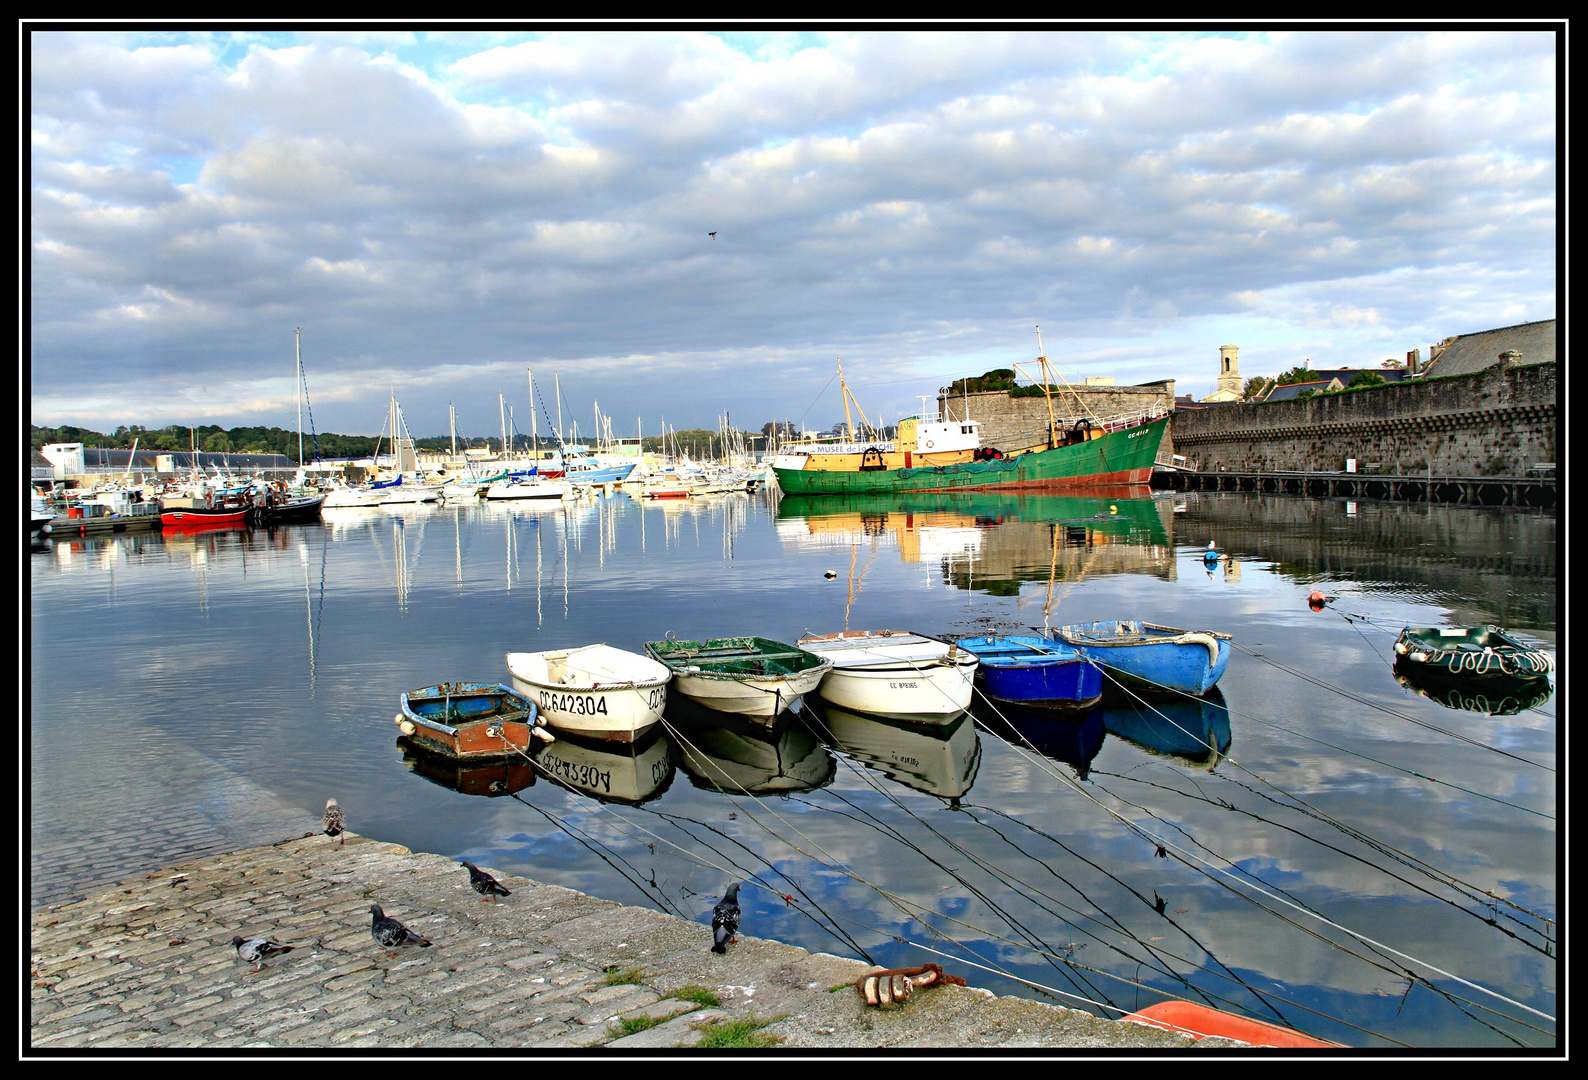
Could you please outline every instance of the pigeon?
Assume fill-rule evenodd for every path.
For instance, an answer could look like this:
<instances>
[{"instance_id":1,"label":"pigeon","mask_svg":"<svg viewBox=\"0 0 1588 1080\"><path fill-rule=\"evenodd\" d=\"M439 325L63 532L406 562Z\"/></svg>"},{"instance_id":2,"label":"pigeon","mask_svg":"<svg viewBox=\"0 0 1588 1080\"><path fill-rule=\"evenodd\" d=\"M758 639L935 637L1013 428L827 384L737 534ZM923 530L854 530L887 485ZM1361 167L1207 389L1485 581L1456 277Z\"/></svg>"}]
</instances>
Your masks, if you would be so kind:
<instances>
[{"instance_id":1,"label":"pigeon","mask_svg":"<svg viewBox=\"0 0 1588 1080\"><path fill-rule=\"evenodd\" d=\"M239 935L233 937L232 942L239 958L254 965L252 970L257 973L261 968L264 961L293 950L295 946L283 944L272 939L262 937L246 938Z\"/></svg>"},{"instance_id":2,"label":"pigeon","mask_svg":"<svg viewBox=\"0 0 1588 1080\"><path fill-rule=\"evenodd\" d=\"M482 895L482 902L489 902L492 895L509 896L510 891L499 883L493 876L479 869L472 862L465 861L461 862L469 871L471 888Z\"/></svg>"},{"instance_id":3,"label":"pigeon","mask_svg":"<svg viewBox=\"0 0 1588 1080\"><path fill-rule=\"evenodd\" d=\"M400 922L385 915L378 904L372 904L369 910L373 916L371 932L373 938L381 945L392 951L389 955L396 955L395 951L410 945L417 945L421 947L430 947L432 943L412 931Z\"/></svg>"},{"instance_id":4,"label":"pigeon","mask_svg":"<svg viewBox=\"0 0 1588 1080\"><path fill-rule=\"evenodd\" d=\"M345 845L345 820L343 811L333 796L327 800L322 821L323 831L329 837L336 838L340 837L339 845Z\"/></svg>"},{"instance_id":5,"label":"pigeon","mask_svg":"<svg viewBox=\"0 0 1588 1080\"><path fill-rule=\"evenodd\" d=\"M711 951L721 954L725 953L727 944L735 941L741 913L737 898L740 885L736 883L729 886L724 897L713 909L712 924L714 939Z\"/></svg>"}]
</instances>

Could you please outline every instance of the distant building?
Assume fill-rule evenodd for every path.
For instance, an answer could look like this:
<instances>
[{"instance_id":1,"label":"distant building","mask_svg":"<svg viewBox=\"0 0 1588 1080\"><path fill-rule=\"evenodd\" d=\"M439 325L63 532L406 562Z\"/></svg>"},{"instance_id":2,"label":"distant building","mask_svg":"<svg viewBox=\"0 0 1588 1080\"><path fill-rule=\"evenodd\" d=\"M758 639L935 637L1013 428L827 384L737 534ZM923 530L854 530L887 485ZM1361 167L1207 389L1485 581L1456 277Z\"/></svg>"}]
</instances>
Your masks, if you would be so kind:
<instances>
[{"instance_id":1,"label":"distant building","mask_svg":"<svg viewBox=\"0 0 1588 1080\"><path fill-rule=\"evenodd\" d=\"M1234 345L1220 346L1220 360L1216 388L1213 393L1201 400L1206 403L1217 403L1238 401L1242 399L1242 389L1238 366L1238 346Z\"/></svg>"},{"instance_id":2,"label":"distant building","mask_svg":"<svg viewBox=\"0 0 1588 1080\"><path fill-rule=\"evenodd\" d=\"M1273 386L1263 398L1264 401L1278 401L1295 400L1305 391L1311 390L1318 393L1341 390L1345 386L1337 376L1328 379L1303 383L1293 383Z\"/></svg>"},{"instance_id":3,"label":"distant building","mask_svg":"<svg viewBox=\"0 0 1588 1080\"><path fill-rule=\"evenodd\" d=\"M1556 319L1550 319L1469 334L1457 335L1431 347L1429 363L1418 377L1429 379L1469 374L1507 363L1526 365L1556 362Z\"/></svg>"}]
</instances>

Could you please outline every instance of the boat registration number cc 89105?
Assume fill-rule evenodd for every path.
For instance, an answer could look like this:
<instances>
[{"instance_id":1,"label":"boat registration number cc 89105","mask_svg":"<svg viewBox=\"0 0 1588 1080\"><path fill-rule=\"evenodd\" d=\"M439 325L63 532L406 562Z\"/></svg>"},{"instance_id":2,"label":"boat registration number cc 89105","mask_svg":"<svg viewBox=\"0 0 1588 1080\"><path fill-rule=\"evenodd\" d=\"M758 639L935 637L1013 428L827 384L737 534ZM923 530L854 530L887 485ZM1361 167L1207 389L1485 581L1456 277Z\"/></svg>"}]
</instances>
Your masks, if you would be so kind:
<instances>
[{"instance_id":1,"label":"boat registration number cc 89105","mask_svg":"<svg viewBox=\"0 0 1588 1080\"><path fill-rule=\"evenodd\" d=\"M606 699L590 695L563 694L542 690L540 694L541 709L573 715L606 715L608 711Z\"/></svg>"}]
</instances>

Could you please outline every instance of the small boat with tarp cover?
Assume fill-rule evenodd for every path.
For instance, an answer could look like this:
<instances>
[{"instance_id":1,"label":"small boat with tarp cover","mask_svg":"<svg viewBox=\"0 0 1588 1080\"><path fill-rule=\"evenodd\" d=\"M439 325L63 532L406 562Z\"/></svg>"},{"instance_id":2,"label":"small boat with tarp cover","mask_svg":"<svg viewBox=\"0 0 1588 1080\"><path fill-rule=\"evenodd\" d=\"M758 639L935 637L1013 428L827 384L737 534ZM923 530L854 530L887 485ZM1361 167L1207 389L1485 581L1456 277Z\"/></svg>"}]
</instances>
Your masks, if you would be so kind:
<instances>
[{"instance_id":1,"label":"small boat with tarp cover","mask_svg":"<svg viewBox=\"0 0 1588 1080\"><path fill-rule=\"evenodd\" d=\"M1530 701L1537 700L1539 688L1548 686L1548 676L1556 667L1552 654L1528 645L1495 625L1471 627L1404 628L1394 645L1394 670L1422 686L1436 686L1482 690L1485 697L1497 700L1508 698Z\"/></svg>"},{"instance_id":2,"label":"small boat with tarp cover","mask_svg":"<svg viewBox=\"0 0 1588 1080\"><path fill-rule=\"evenodd\" d=\"M395 719L403 735L420 748L460 759L515 757L529 749L532 732L541 721L535 704L506 685L463 681L426 686L401 695L401 711Z\"/></svg>"},{"instance_id":3,"label":"small boat with tarp cover","mask_svg":"<svg viewBox=\"0 0 1588 1080\"><path fill-rule=\"evenodd\" d=\"M1199 696L1211 690L1225 671L1231 652L1231 635L1210 631L1189 631L1137 620L1119 620L1067 625L1043 630L1043 634L1072 647L1133 689L1175 692Z\"/></svg>"},{"instance_id":4,"label":"small boat with tarp cover","mask_svg":"<svg viewBox=\"0 0 1588 1080\"><path fill-rule=\"evenodd\" d=\"M767 719L775 718L805 694L815 690L832 666L831 661L789 644L754 636L698 640L668 639L645 643L646 653L670 669L678 692L709 708L722 712Z\"/></svg>"}]
</instances>

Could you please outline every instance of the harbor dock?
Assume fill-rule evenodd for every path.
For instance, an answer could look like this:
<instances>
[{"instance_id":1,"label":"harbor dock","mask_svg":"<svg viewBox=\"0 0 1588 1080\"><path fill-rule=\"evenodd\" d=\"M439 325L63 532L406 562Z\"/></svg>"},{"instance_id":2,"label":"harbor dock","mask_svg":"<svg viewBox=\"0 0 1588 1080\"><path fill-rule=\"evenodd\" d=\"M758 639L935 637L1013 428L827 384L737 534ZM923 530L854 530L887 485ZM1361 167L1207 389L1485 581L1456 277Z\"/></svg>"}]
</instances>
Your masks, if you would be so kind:
<instances>
[{"instance_id":1,"label":"harbor dock","mask_svg":"<svg viewBox=\"0 0 1588 1080\"><path fill-rule=\"evenodd\" d=\"M32 909L29 1056L163 1049L491 1050L537 1054L580 1053L593 1047L664 1053L674 1047L704 1047L735 1022L769 1047L822 1052L871 1051L939 1056L994 1047L1037 1055L1095 1051L1159 1053L1180 1049L1250 1048L1229 1039L1191 1036L1016 997L1001 997L975 986L977 972L941 956L921 956L971 984L924 987L893 1008L869 1007L854 982L875 969L856 959L812 952L741 931L724 956L710 952L711 931L705 924L494 871L512 894L486 903L470 889L468 872L455 860L347 834L345 847L316 832L298 839L193 859L84 896ZM370 937L372 903L434 943L392 955ZM295 948L254 971L232 948L233 935L271 937Z\"/></svg>"}]
</instances>

